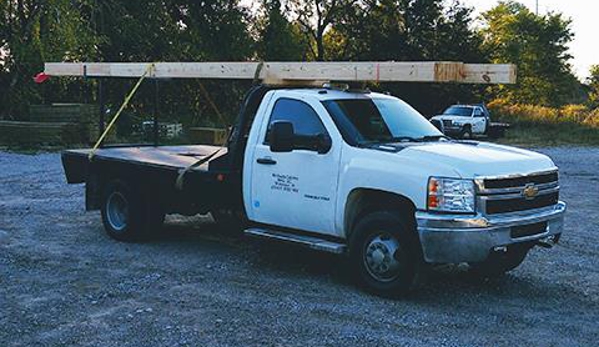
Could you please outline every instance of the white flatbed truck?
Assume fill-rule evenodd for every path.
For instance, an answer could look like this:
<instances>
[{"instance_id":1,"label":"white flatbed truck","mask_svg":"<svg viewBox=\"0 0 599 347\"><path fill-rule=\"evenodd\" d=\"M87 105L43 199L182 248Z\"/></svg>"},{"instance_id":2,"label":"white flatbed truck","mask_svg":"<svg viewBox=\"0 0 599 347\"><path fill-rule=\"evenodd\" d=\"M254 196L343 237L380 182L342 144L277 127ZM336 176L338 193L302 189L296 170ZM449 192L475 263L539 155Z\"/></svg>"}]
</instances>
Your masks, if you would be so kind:
<instances>
[{"instance_id":1,"label":"white flatbed truck","mask_svg":"<svg viewBox=\"0 0 599 347\"><path fill-rule=\"evenodd\" d=\"M518 266L531 248L537 245L549 247L559 241L566 204L559 200L558 168L547 156L523 149L472 141L456 141L445 136L409 105L396 97L377 93L318 87L300 87L288 88L260 85L252 88L246 96L227 146L210 160L187 172L182 187L175 184L181 172L198 160L214 153L219 148L208 146L124 147L100 148L89 161L89 149L63 151L62 159L68 183L86 183L86 206L88 210L100 209L107 234L118 240L138 240L160 226L166 213L190 214L203 213L244 215L246 235L294 243L319 250L349 256L353 272L366 288L382 295L400 294L410 289L421 266L428 263L470 263L475 270L488 275L501 274Z\"/></svg>"},{"instance_id":2,"label":"white flatbed truck","mask_svg":"<svg viewBox=\"0 0 599 347\"><path fill-rule=\"evenodd\" d=\"M509 128L509 124L504 123L492 122L490 112L484 104L468 105L457 104L449 107L440 115L435 116L431 118L431 122L439 122L436 124L441 124L441 128L445 134L464 139L471 139L477 136L487 136L491 138L498 138L505 135L505 131Z\"/></svg>"}]
</instances>

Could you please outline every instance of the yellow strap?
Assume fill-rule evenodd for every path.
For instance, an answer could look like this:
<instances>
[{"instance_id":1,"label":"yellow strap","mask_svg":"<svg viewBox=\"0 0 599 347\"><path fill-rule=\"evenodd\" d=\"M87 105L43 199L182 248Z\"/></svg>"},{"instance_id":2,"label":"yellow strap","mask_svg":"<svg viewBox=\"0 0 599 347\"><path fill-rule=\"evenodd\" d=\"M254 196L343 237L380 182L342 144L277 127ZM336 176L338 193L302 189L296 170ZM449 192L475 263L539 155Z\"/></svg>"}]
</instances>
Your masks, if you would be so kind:
<instances>
[{"instance_id":1,"label":"yellow strap","mask_svg":"<svg viewBox=\"0 0 599 347\"><path fill-rule=\"evenodd\" d=\"M225 142L215 151L188 166L184 169L180 170L177 178L175 182L175 188L179 190L183 190L184 182L185 175L190 171L195 168L203 164L211 161L220 151L224 149L227 144L227 141L230 134L230 129L228 129L225 138ZM201 91L204 95L204 97L208 102L220 119L221 122L227 127L226 120L212 99L211 99L209 94L202 82L199 82L199 86Z\"/></svg>"},{"instance_id":2,"label":"yellow strap","mask_svg":"<svg viewBox=\"0 0 599 347\"><path fill-rule=\"evenodd\" d=\"M136 84L127 96L119 109L93 147L88 156L90 162L95 154L95 153L107 134L115 123L134 95L143 81L150 72L155 68L155 64L150 64L137 82Z\"/></svg>"}]
</instances>

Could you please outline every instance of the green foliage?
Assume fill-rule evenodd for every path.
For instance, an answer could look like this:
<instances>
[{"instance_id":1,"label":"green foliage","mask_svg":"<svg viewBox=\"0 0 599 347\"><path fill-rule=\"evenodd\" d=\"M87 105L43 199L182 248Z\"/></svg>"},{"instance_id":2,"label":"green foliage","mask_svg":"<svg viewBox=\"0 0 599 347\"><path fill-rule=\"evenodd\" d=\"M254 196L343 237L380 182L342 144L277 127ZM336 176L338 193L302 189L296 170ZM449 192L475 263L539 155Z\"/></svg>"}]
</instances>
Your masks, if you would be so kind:
<instances>
[{"instance_id":1,"label":"green foliage","mask_svg":"<svg viewBox=\"0 0 599 347\"><path fill-rule=\"evenodd\" d=\"M95 49L96 39L93 35L82 12L85 4L76 4L69 0L49 0L45 1L5 0L0 7L0 46L4 52L4 56L0 60L0 114L26 114L28 104L42 101L43 97L39 87L33 83L32 76L43 69L43 61L67 61L91 59L95 58ZM50 91L54 93L61 93L68 89L69 82L55 83Z\"/></svg>"},{"instance_id":2,"label":"green foliage","mask_svg":"<svg viewBox=\"0 0 599 347\"><path fill-rule=\"evenodd\" d=\"M583 101L580 84L571 72L567 45L572 40L571 21L556 13L538 16L519 3L506 0L481 16L483 28L475 26L472 10L458 1L434 0L263 0L256 12L242 7L241 0L222 0L200 1L177 0L4 0L0 2L0 117L26 119L28 105L46 102L91 102L96 99L96 82L77 79L53 79L42 86L33 84L31 77L41 70L43 61L203 61L290 60L388 60L403 61L452 60L470 62L508 62L517 64L519 69L518 85L487 88L468 85L414 84L402 83L368 86L374 89L385 89L405 99L425 114L432 115L453 102L480 102L487 98L501 98L512 104L533 104L555 106L586 102L591 109L599 106L599 67L594 67L587 83L589 98ZM153 112L154 98L158 87L160 118L180 120L187 125L224 126L199 89L199 81L186 80L144 84L130 106L130 111L139 120L148 119ZM203 82L212 99L230 123L234 120L239 101L250 82ZM541 108L528 111L543 115L526 118L544 123L554 113L559 120L586 117L584 121L573 122L595 127L598 111L582 110L569 106L554 112ZM121 80L106 80L104 100L114 112L133 82Z\"/></svg>"},{"instance_id":3,"label":"green foliage","mask_svg":"<svg viewBox=\"0 0 599 347\"><path fill-rule=\"evenodd\" d=\"M293 61L304 60L307 54L306 50L307 46L298 26L294 25L286 18L282 12L281 2L278 0L266 0L264 3L265 11L264 15L259 19L258 30L257 54L260 59L266 61Z\"/></svg>"},{"instance_id":4,"label":"green foliage","mask_svg":"<svg viewBox=\"0 0 599 347\"><path fill-rule=\"evenodd\" d=\"M590 76L587 80L587 84L589 89L589 95L588 102L590 107L595 108L599 108L599 65L593 65L590 70Z\"/></svg>"},{"instance_id":5,"label":"green foliage","mask_svg":"<svg viewBox=\"0 0 599 347\"><path fill-rule=\"evenodd\" d=\"M327 47L325 41L325 37L331 26L339 20L343 14L359 3L359 0L286 0L286 8L287 12L292 14L305 38L312 60L322 61L327 58Z\"/></svg>"},{"instance_id":6,"label":"green foliage","mask_svg":"<svg viewBox=\"0 0 599 347\"><path fill-rule=\"evenodd\" d=\"M511 127L508 133L508 141L529 145L578 144L582 143L586 144L599 145L599 109L591 110L583 105L566 105L558 108L528 104L514 104L508 99L497 99L487 105L496 120L510 123Z\"/></svg>"},{"instance_id":7,"label":"green foliage","mask_svg":"<svg viewBox=\"0 0 599 347\"><path fill-rule=\"evenodd\" d=\"M561 14L552 13L542 16L537 16L520 3L509 1L502 1L495 7L482 15L485 25L482 31L484 38L483 48L494 63L513 63L518 65L518 84L513 86L504 86L493 88L495 95L500 95L515 103L526 103L553 106L560 105L574 101L579 101L581 92L580 84L572 73L569 61L571 57L568 52L568 44L572 39L571 20L563 18Z\"/></svg>"},{"instance_id":8,"label":"green foliage","mask_svg":"<svg viewBox=\"0 0 599 347\"><path fill-rule=\"evenodd\" d=\"M345 10L324 37L328 48L327 57L333 60L387 60L404 61L451 60L471 62L485 62L486 58L480 50L481 38L471 27L473 19L471 14L472 10L455 2L448 4L441 0L383 0L355 4ZM397 83L385 85L385 89L403 98L427 115L433 115L451 103L480 101L479 87L459 85L442 85Z\"/></svg>"}]
</instances>

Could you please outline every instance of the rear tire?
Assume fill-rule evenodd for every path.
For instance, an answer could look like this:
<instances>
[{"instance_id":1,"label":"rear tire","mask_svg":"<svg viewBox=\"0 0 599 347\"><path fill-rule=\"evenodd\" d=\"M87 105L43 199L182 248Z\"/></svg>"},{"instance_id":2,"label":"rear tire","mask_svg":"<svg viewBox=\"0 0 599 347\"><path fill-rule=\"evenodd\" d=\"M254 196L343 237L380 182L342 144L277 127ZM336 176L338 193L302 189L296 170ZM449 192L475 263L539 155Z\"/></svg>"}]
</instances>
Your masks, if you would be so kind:
<instances>
[{"instance_id":1,"label":"rear tire","mask_svg":"<svg viewBox=\"0 0 599 347\"><path fill-rule=\"evenodd\" d=\"M161 208L156 204L146 201L132 186L121 180L113 180L106 185L103 196L101 212L104 226L106 232L110 237L120 241L130 242L143 240L153 235L163 224L165 215Z\"/></svg>"},{"instance_id":2,"label":"rear tire","mask_svg":"<svg viewBox=\"0 0 599 347\"><path fill-rule=\"evenodd\" d=\"M368 290L378 295L386 297L395 297L406 293L411 289L415 282L417 271L417 265L421 258L419 249L420 245L415 237L415 230L408 226L411 224L399 216L397 212L383 211L381 212L373 212L364 216L353 229L350 241L350 260L352 272L355 271L358 282Z\"/></svg>"},{"instance_id":3,"label":"rear tire","mask_svg":"<svg viewBox=\"0 0 599 347\"><path fill-rule=\"evenodd\" d=\"M524 261L531 247L529 244L515 244L507 247L507 252L492 252L486 260L482 262L469 264L472 272L481 277L491 278L494 277L499 277L516 268Z\"/></svg>"}]
</instances>

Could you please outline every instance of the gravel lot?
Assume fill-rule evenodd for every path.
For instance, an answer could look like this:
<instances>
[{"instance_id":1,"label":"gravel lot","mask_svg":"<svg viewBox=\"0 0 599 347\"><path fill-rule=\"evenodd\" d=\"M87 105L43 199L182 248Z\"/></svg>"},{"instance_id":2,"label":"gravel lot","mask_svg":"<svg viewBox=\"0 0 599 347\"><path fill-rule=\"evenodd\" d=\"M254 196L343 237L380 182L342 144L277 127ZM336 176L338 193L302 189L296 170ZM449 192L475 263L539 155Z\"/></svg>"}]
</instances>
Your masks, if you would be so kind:
<instances>
[{"instance_id":1,"label":"gravel lot","mask_svg":"<svg viewBox=\"0 0 599 347\"><path fill-rule=\"evenodd\" d=\"M0 152L0 346L309 346L598 346L599 339L599 148L545 148L540 151L550 155L561 168L562 197L570 204L562 243L552 250L534 249L522 266L504 278L483 282L475 280L463 267L449 266L434 269L421 288L403 300L388 300L366 294L352 285L340 259L288 246L261 243L219 233L208 219L169 218L164 236L145 244L126 244L113 241L104 234L98 212L85 213L84 208L84 186L66 186L58 153L28 155Z\"/></svg>"}]
</instances>

